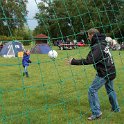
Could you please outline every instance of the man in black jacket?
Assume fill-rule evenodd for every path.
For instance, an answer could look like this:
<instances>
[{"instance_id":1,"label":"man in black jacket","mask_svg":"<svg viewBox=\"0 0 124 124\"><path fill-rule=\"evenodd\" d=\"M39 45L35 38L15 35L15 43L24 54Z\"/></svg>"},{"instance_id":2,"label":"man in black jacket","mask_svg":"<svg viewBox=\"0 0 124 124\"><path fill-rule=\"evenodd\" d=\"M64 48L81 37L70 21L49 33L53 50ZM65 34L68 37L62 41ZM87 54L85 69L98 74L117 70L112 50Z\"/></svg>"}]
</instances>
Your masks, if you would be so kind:
<instances>
[{"instance_id":1,"label":"man in black jacket","mask_svg":"<svg viewBox=\"0 0 124 124\"><path fill-rule=\"evenodd\" d=\"M89 88L88 95L90 105L92 113L92 114L89 118L88 116L88 120L92 120L97 119L100 117L101 117L102 113L100 107L98 96L98 91L104 84L109 98L110 103L112 107L112 111L117 112L121 111L120 110L117 99L116 94L113 87L113 81L116 76L116 71L115 67L111 54L109 50L109 46L108 48L107 43L105 40L105 35L100 34L98 30L93 28L88 30L88 37L91 42L91 46L90 44L91 50L87 56L87 58L86 59L82 59L84 58L78 60L73 58L69 61L71 65L86 65L93 64L94 67L97 72L96 76L94 80Z\"/></svg>"}]
</instances>

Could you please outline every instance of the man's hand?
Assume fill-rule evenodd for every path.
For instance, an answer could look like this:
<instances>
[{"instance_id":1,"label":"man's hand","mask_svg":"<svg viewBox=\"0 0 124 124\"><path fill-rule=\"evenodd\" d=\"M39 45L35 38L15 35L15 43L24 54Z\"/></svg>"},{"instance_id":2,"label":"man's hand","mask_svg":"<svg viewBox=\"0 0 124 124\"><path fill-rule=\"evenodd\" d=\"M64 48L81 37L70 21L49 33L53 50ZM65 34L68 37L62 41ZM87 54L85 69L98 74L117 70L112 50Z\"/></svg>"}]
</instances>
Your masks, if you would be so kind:
<instances>
[{"instance_id":1,"label":"man's hand","mask_svg":"<svg viewBox=\"0 0 124 124\"><path fill-rule=\"evenodd\" d=\"M69 63L70 65L73 59L72 57L70 60L69 58Z\"/></svg>"},{"instance_id":2,"label":"man's hand","mask_svg":"<svg viewBox=\"0 0 124 124\"><path fill-rule=\"evenodd\" d=\"M73 58L66 58L66 63L71 65L71 62Z\"/></svg>"}]
</instances>

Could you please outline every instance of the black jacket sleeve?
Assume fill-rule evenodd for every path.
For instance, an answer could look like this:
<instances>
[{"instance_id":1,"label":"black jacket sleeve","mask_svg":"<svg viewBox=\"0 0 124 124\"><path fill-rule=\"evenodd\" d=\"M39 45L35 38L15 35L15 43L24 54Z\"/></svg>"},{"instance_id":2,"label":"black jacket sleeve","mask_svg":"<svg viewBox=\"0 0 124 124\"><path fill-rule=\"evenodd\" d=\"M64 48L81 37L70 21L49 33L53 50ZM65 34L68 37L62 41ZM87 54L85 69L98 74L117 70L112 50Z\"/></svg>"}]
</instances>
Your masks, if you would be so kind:
<instances>
[{"instance_id":1,"label":"black jacket sleeve","mask_svg":"<svg viewBox=\"0 0 124 124\"><path fill-rule=\"evenodd\" d=\"M95 47L97 48L92 49L92 51L90 51L86 58L87 59L83 59L83 58L78 60L73 58L71 62L71 65L84 65L95 64L96 63L101 59L102 53L100 49L101 48Z\"/></svg>"},{"instance_id":2,"label":"black jacket sleeve","mask_svg":"<svg viewBox=\"0 0 124 124\"><path fill-rule=\"evenodd\" d=\"M83 59L77 60L73 58L71 62L71 65L83 65L82 60L83 62Z\"/></svg>"}]
</instances>

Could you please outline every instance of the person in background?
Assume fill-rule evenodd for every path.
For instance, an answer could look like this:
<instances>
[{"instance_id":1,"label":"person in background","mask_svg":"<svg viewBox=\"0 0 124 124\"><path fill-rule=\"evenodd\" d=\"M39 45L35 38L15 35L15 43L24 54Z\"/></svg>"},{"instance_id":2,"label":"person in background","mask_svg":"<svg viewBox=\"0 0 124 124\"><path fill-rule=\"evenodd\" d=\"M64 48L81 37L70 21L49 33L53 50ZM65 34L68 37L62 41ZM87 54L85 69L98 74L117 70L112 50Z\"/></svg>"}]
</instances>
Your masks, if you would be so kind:
<instances>
[{"instance_id":1,"label":"person in background","mask_svg":"<svg viewBox=\"0 0 124 124\"><path fill-rule=\"evenodd\" d=\"M29 77L28 71L27 67L28 68L30 62L31 64L30 55L30 50L26 50L23 55L22 64L24 68L23 76L27 75L25 76L28 77Z\"/></svg>"},{"instance_id":2,"label":"person in background","mask_svg":"<svg viewBox=\"0 0 124 124\"><path fill-rule=\"evenodd\" d=\"M70 44L70 42L71 42L69 38L66 39L66 44Z\"/></svg>"},{"instance_id":3,"label":"person in background","mask_svg":"<svg viewBox=\"0 0 124 124\"><path fill-rule=\"evenodd\" d=\"M0 43L0 51L1 51L3 47L3 43L1 41Z\"/></svg>"},{"instance_id":4,"label":"person in background","mask_svg":"<svg viewBox=\"0 0 124 124\"><path fill-rule=\"evenodd\" d=\"M104 85L109 98L109 101L111 105L111 110L114 112L120 112L120 109L118 103L117 97L113 86L114 80L116 76L116 71L113 59L109 50L109 48L105 39L106 37L105 35L98 33L100 32L96 29L92 28L88 30L88 38L91 42L91 46L90 44L91 49L86 59L75 59L73 58L69 60L69 63L72 65L86 65L93 64L94 67L97 73L94 80L89 88L88 93L88 97L92 113L92 115L88 117L88 120L94 120L100 118L102 114L98 97L98 90Z\"/></svg>"}]
</instances>

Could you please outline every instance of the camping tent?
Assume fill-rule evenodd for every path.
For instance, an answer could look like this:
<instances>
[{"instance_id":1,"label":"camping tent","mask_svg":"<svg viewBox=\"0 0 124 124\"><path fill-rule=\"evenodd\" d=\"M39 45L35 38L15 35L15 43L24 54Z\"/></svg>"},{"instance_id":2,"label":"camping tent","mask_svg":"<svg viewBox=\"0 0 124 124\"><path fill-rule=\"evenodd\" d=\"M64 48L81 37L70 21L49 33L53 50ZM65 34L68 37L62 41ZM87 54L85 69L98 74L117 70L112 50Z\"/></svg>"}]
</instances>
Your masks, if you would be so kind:
<instances>
[{"instance_id":1,"label":"camping tent","mask_svg":"<svg viewBox=\"0 0 124 124\"><path fill-rule=\"evenodd\" d=\"M31 53L34 54L48 54L48 53L51 49L48 44L38 44L33 48L31 49Z\"/></svg>"},{"instance_id":2,"label":"camping tent","mask_svg":"<svg viewBox=\"0 0 124 124\"><path fill-rule=\"evenodd\" d=\"M24 51L24 47L23 46L20 42L16 41L11 41L7 43L3 46L3 47L0 52L0 55L4 57L17 57L18 56L18 52Z\"/></svg>"}]
</instances>

